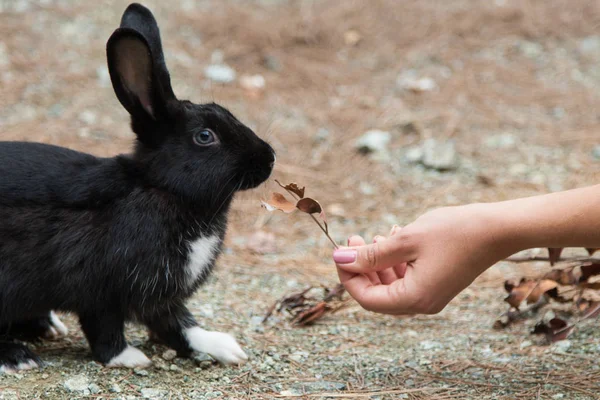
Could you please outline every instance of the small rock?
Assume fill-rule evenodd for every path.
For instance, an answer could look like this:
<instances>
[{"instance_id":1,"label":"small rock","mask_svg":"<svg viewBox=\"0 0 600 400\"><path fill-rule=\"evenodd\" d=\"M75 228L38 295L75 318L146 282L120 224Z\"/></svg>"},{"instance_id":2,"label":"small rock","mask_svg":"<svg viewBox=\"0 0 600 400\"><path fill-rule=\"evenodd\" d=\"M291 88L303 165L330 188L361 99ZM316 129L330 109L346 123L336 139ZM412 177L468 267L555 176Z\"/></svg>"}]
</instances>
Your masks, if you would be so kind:
<instances>
[{"instance_id":1,"label":"small rock","mask_svg":"<svg viewBox=\"0 0 600 400\"><path fill-rule=\"evenodd\" d=\"M114 393L118 393L122 392L122 391L121 387L117 384L113 384L110 389L110 391Z\"/></svg>"},{"instance_id":2,"label":"small rock","mask_svg":"<svg viewBox=\"0 0 600 400\"><path fill-rule=\"evenodd\" d=\"M427 139L423 145L423 157L422 162L426 167L442 171L446 171L456 169L458 160L454 141L452 140L441 142L434 139Z\"/></svg>"},{"instance_id":3,"label":"small rock","mask_svg":"<svg viewBox=\"0 0 600 400\"><path fill-rule=\"evenodd\" d=\"M90 384L87 377L83 375L77 375L70 378L65 381L64 384L65 389L70 392L87 392L89 395L89 386Z\"/></svg>"},{"instance_id":4,"label":"small rock","mask_svg":"<svg viewBox=\"0 0 600 400\"><path fill-rule=\"evenodd\" d=\"M314 142L316 143L320 143L327 142L331 136L329 130L328 130L324 128L319 128L315 136L314 137Z\"/></svg>"},{"instance_id":5,"label":"small rock","mask_svg":"<svg viewBox=\"0 0 600 400\"><path fill-rule=\"evenodd\" d=\"M586 37L580 41L579 46L581 52L585 54L597 55L600 54L600 36L596 35Z\"/></svg>"},{"instance_id":6,"label":"small rock","mask_svg":"<svg viewBox=\"0 0 600 400\"><path fill-rule=\"evenodd\" d=\"M282 65L280 59L273 55L266 55L264 58L263 63L266 68L272 71L277 72L281 71L282 69Z\"/></svg>"},{"instance_id":7,"label":"small rock","mask_svg":"<svg viewBox=\"0 0 600 400\"><path fill-rule=\"evenodd\" d=\"M133 370L136 375L143 376L147 376L149 375L148 371L144 369L137 368Z\"/></svg>"},{"instance_id":8,"label":"small rock","mask_svg":"<svg viewBox=\"0 0 600 400\"><path fill-rule=\"evenodd\" d=\"M565 394L561 393L557 393L552 396L552 399L561 399L565 398Z\"/></svg>"},{"instance_id":9,"label":"small rock","mask_svg":"<svg viewBox=\"0 0 600 400\"><path fill-rule=\"evenodd\" d=\"M172 364L169 366L169 370L173 372L177 372L181 371L181 367L180 369L177 365L173 364Z\"/></svg>"},{"instance_id":10,"label":"small rock","mask_svg":"<svg viewBox=\"0 0 600 400\"><path fill-rule=\"evenodd\" d=\"M97 67L96 71L97 81L100 87L110 87L111 85L111 80L109 72L107 66L102 65L104 66L101 66Z\"/></svg>"},{"instance_id":11,"label":"small rock","mask_svg":"<svg viewBox=\"0 0 600 400\"><path fill-rule=\"evenodd\" d=\"M0 67L5 67L9 65L10 63L10 59L6 45L2 42L0 42Z\"/></svg>"},{"instance_id":12,"label":"small rock","mask_svg":"<svg viewBox=\"0 0 600 400\"><path fill-rule=\"evenodd\" d=\"M149 399L158 399L166 396L167 392L168 391L160 389L152 388L144 388L140 390L142 397L142 398Z\"/></svg>"},{"instance_id":13,"label":"small rock","mask_svg":"<svg viewBox=\"0 0 600 400\"><path fill-rule=\"evenodd\" d=\"M43 379L47 379L49 378L49 374L44 373L44 374L41 375L42 380Z\"/></svg>"},{"instance_id":14,"label":"small rock","mask_svg":"<svg viewBox=\"0 0 600 400\"><path fill-rule=\"evenodd\" d=\"M600 161L600 145L596 145L593 149L592 151L592 155L594 158L595 159Z\"/></svg>"},{"instance_id":15,"label":"small rock","mask_svg":"<svg viewBox=\"0 0 600 400\"><path fill-rule=\"evenodd\" d=\"M167 361L170 361L176 358L177 354L177 352L176 351L172 349L169 349L162 353L162 358Z\"/></svg>"},{"instance_id":16,"label":"small rock","mask_svg":"<svg viewBox=\"0 0 600 400\"><path fill-rule=\"evenodd\" d=\"M434 341L424 340L426 341L421 341L419 344L420 348L424 350L441 349L443 348L442 344L438 342Z\"/></svg>"},{"instance_id":17,"label":"small rock","mask_svg":"<svg viewBox=\"0 0 600 400\"><path fill-rule=\"evenodd\" d=\"M90 110L85 110L80 113L78 117L80 121L88 125L94 125L97 119L96 113Z\"/></svg>"},{"instance_id":18,"label":"small rock","mask_svg":"<svg viewBox=\"0 0 600 400\"><path fill-rule=\"evenodd\" d=\"M526 340L522 342L519 347L520 349L524 349L533 345L533 342L529 340Z\"/></svg>"},{"instance_id":19,"label":"small rock","mask_svg":"<svg viewBox=\"0 0 600 400\"><path fill-rule=\"evenodd\" d=\"M261 91L265 88L266 82L264 77L259 74L254 75L243 75L240 79L240 86L245 89L251 91Z\"/></svg>"},{"instance_id":20,"label":"small rock","mask_svg":"<svg viewBox=\"0 0 600 400\"><path fill-rule=\"evenodd\" d=\"M517 139L514 134L506 133L502 133L502 134L490 136L486 138L484 143L488 147L498 149L507 149L514 148L517 143Z\"/></svg>"},{"instance_id":21,"label":"small rock","mask_svg":"<svg viewBox=\"0 0 600 400\"><path fill-rule=\"evenodd\" d=\"M346 390L346 384L341 382L321 381L316 381L314 382L310 382L300 383L293 385L291 389L280 392L281 395L290 397L293 396L301 396L307 394L332 391L339 391Z\"/></svg>"},{"instance_id":22,"label":"small rock","mask_svg":"<svg viewBox=\"0 0 600 400\"><path fill-rule=\"evenodd\" d=\"M375 194L376 192L376 190L374 186L366 182L360 182L359 187L359 191L363 194L367 196L370 196Z\"/></svg>"},{"instance_id":23,"label":"small rock","mask_svg":"<svg viewBox=\"0 0 600 400\"><path fill-rule=\"evenodd\" d=\"M197 308L201 316L205 318L213 318L214 316L214 310L211 304L203 304Z\"/></svg>"},{"instance_id":24,"label":"small rock","mask_svg":"<svg viewBox=\"0 0 600 400\"><path fill-rule=\"evenodd\" d=\"M101 392L101 389L97 384L93 383L88 386L89 389L92 394L97 394Z\"/></svg>"},{"instance_id":25,"label":"small rock","mask_svg":"<svg viewBox=\"0 0 600 400\"><path fill-rule=\"evenodd\" d=\"M328 216L337 217L343 217L346 215L346 211L342 204L337 203L333 203L326 207L326 211Z\"/></svg>"},{"instance_id":26,"label":"small rock","mask_svg":"<svg viewBox=\"0 0 600 400\"><path fill-rule=\"evenodd\" d=\"M558 353L564 353L568 351L572 345L572 342L569 340L562 340L555 343L551 346L552 351Z\"/></svg>"},{"instance_id":27,"label":"small rock","mask_svg":"<svg viewBox=\"0 0 600 400\"><path fill-rule=\"evenodd\" d=\"M525 40L519 42L518 46L523 55L529 58L537 58L542 55L544 50L541 44L534 42Z\"/></svg>"},{"instance_id":28,"label":"small rock","mask_svg":"<svg viewBox=\"0 0 600 400\"><path fill-rule=\"evenodd\" d=\"M357 45L362 39L362 36L358 31L354 30L349 30L345 32L344 33L344 41L346 45L353 46Z\"/></svg>"},{"instance_id":29,"label":"small rock","mask_svg":"<svg viewBox=\"0 0 600 400\"><path fill-rule=\"evenodd\" d=\"M206 369L211 367L213 363L213 358L208 355L209 354L203 353L199 353L195 354L193 359L198 365L201 369Z\"/></svg>"},{"instance_id":30,"label":"small rock","mask_svg":"<svg viewBox=\"0 0 600 400\"><path fill-rule=\"evenodd\" d=\"M218 49L217 49L213 51L211 55L211 64L223 64L224 62L224 54L222 50Z\"/></svg>"},{"instance_id":31,"label":"small rock","mask_svg":"<svg viewBox=\"0 0 600 400\"><path fill-rule=\"evenodd\" d=\"M224 64L215 64L208 66L204 69L204 73L207 78L215 82L220 83L229 83L233 82L236 78L236 72L230 67Z\"/></svg>"},{"instance_id":32,"label":"small rock","mask_svg":"<svg viewBox=\"0 0 600 400\"><path fill-rule=\"evenodd\" d=\"M509 169L509 173L513 176L517 176L527 174L525 173L529 172L529 168L527 165L523 164L513 164Z\"/></svg>"},{"instance_id":33,"label":"small rock","mask_svg":"<svg viewBox=\"0 0 600 400\"><path fill-rule=\"evenodd\" d=\"M408 149L405 154L405 159L410 163L418 163L422 161L423 157L423 150L422 148L417 146L418 147L413 147Z\"/></svg>"},{"instance_id":34,"label":"small rock","mask_svg":"<svg viewBox=\"0 0 600 400\"><path fill-rule=\"evenodd\" d=\"M297 362L301 362L308 358L310 354L308 352L302 351L297 351L289 355L289 359L290 359Z\"/></svg>"},{"instance_id":35,"label":"small rock","mask_svg":"<svg viewBox=\"0 0 600 400\"><path fill-rule=\"evenodd\" d=\"M437 88L437 84L432 78L426 77L418 78L407 76L403 77L399 77L397 80L397 86L402 89L409 90L417 93L431 91Z\"/></svg>"},{"instance_id":36,"label":"small rock","mask_svg":"<svg viewBox=\"0 0 600 400\"><path fill-rule=\"evenodd\" d=\"M385 160L389 157L388 150L388 146L391 139L391 136L389 132L378 130L370 130L357 139L355 146L359 153L364 154L369 154L377 160Z\"/></svg>"}]
</instances>

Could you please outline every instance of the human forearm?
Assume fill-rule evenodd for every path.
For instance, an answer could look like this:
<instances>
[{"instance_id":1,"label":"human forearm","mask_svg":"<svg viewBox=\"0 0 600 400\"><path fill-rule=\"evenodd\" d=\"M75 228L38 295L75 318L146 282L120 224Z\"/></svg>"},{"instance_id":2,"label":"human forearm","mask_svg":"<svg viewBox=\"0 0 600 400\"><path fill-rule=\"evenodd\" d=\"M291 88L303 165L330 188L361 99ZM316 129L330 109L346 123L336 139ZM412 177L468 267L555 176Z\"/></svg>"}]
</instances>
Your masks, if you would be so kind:
<instances>
[{"instance_id":1,"label":"human forearm","mask_svg":"<svg viewBox=\"0 0 600 400\"><path fill-rule=\"evenodd\" d=\"M600 247L600 185L588 187L544 195L518 199L484 205L494 220L494 224L497 228L497 235L506 245L513 252L535 247L587 247L596 248Z\"/></svg>"}]
</instances>

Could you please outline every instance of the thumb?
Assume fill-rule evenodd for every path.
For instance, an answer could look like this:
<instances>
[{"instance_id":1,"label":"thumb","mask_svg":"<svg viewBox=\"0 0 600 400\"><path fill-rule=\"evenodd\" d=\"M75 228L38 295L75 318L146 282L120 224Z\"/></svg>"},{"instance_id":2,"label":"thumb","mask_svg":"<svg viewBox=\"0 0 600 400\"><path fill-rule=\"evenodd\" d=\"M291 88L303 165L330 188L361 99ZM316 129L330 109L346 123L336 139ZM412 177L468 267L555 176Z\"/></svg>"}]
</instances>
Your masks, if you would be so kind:
<instances>
[{"instance_id":1,"label":"thumb","mask_svg":"<svg viewBox=\"0 0 600 400\"><path fill-rule=\"evenodd\" d=\"M371 244L360 246L341 248L334 251L333 258L337 266L343 270L354 273L365 273L384 270L404 262L408 262L414 260L416 252L414 246L408 244L405 240L401 240L398 236L392 236L386 240Z\"/></svg>"}]
</instances>

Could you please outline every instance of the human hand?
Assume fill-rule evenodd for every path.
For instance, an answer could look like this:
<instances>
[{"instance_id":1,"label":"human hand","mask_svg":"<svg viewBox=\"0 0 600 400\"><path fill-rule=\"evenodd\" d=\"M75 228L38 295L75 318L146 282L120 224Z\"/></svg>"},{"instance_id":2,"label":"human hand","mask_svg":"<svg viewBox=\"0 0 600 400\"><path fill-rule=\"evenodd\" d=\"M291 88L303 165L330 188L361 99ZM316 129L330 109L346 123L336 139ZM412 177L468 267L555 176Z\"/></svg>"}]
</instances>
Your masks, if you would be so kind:
<instances>
[{"instance_id":1,"label":"human hand","mask_svg":"<svg viewBox=\"0 0 600 400\"><path fill-rule=\"evenodd\" d=\"M427 213L403 228L394 227L389 237L376 236L373 244L366 245L362 237L354 236L349 239L348 248L342 248L333 252L340 280L348 292L364 308L371 311L389 314L432 314L440 312L452 298L465 288L488 267L518 250L511 241L502 236L495 219L491 217L484 204L473 204L465 206L441 208Z\"/></svg>"}]
</instances>

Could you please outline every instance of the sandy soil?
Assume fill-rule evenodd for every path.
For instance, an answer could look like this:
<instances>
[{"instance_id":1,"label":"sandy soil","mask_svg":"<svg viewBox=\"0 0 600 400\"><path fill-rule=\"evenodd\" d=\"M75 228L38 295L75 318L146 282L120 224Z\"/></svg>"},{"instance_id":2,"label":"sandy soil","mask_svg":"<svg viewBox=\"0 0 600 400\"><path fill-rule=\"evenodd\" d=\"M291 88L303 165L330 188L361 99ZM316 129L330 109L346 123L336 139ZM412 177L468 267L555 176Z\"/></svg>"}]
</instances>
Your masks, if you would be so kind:
<instances>
[{"instance_id":1,"label":"sandy soil","mask_svg":"<svg viewBox=\"0 0 600 400\"><path fill-rule=\"evenodd\" d=\"M299 182L328 209L333 236L340 244L354 232L369 237L388 230L393 223L406 224L427 210L440 206L505 199L589 185L598 182L600 162L600 35L600 2L579 0L416 1L250 0L146 1L158 18L176 95L199 102L218 101L271 142L279 154L274 179ZM251 355L251 362L239 368L225 368L200 360L166 360L161 356L166 349L148 342L144 331L132 325L127 336L153 358L154 366L147 371L107 370L91 360L87 345L72 316L65 316L72 333L64 339L35 346L48 365L42 370L0 377L0 399L68 398L263 399L292 396L311 398L592 399L600 392L598 321L584 322L568 341L548 346L542 338L529 334L535 318L500 332L491 328L497 316L504 311L502 280L544 270L546 264L514 265L503 263L492 268L438 315L397 318L369 314L350 302L344 309L307 328L292 327L282 315L263 325L259 321L275 299L310 285L334 286L338 280L330 259L331 245L308 217L265 213L259 201L277 187L272 181L236 198L225 250L213 279L189 302L193 311L208 328L233 332ZM127 152L133 141L126 114L114 96L105 65L104 44L117 24L127 1L0 0L0 139L41 141L71 147L104 156ZM419 163L419 154L427 140L453 144L457 162L446 172ZM374 157L362 155L355 147L356 140L369 130L387 131L391 141ZM236 81L223 85L205 77L205 67L220 60L237 72ZM260 74L266 81L264 89L247 89L242 76ZM268 238L267 254L258 254L254 240L259 230ZM424 77L432 90L412 90L406 86Z\"/></svg>"}]
</instances>

